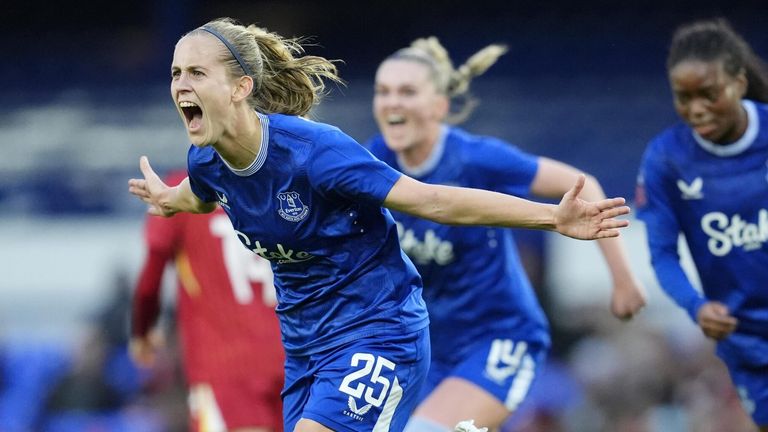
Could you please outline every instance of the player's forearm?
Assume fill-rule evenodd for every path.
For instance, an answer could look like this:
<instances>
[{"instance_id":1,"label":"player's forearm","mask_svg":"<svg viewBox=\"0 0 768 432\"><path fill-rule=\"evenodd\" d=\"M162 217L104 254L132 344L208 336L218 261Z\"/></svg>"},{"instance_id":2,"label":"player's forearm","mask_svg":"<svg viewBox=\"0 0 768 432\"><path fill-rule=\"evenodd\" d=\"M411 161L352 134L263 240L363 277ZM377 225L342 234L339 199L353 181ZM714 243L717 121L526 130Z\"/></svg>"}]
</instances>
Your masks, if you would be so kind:
<instances>
[{"instance_id":1,"label":"player's forearm","mask_svg":"<svg viewBox=\"0 0 768 432\"><path fill-rule=\"evenodd\" d=\"M598 240L599 247L609 269L609 271L614 282L630 280L634 277L629 262L623 242L620 238L605 238ZM615 283L614 286L622 286L624 285Z\"/></svg>"},{"instance_id":2,"label":"player's forearm","mask_svg":"<svg viewBox=\"0 0 768 432\"><path fill-rule=\"evenodd\" d=\"M509 195L484 190L443 186L433 186L432 197L426 201L427 204L420 209L424 214L419 216L444 224L463 225L479 225L512 227L555 230L555 205L538 203L522 199Z\"/></svg>"},{"instance_id":3,"label":"player's forearm","mask_svg":"<svg viewBox=\"0 0 768 432\"><path fill-rule=\"evenodd\" d=\"M678 305L686 310L694 322L697 322L697 317L698 309L707 301L692 285L679 263L679 256L675 253L652 250L652 263L658 280L662 288Z\"/></svg>"}]
</instances>

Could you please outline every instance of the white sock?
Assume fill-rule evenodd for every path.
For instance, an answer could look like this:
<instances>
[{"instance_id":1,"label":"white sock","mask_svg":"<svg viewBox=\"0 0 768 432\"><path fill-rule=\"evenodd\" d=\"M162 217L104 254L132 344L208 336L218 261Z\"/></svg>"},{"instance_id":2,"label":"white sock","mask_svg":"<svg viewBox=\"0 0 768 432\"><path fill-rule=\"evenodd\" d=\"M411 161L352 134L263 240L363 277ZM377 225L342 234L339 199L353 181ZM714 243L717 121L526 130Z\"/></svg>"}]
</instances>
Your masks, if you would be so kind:
<instances>
[{"instance_id":1,"label":"white sock","mask_svg":"<svg viewBox=\"0 0 768 432\"><path fill-rule=\"evenodd\" d=\"M451 429L429 419L421 417L411 417L405 427L404 432L451 432Z\"/></svg>"}]
</instances>

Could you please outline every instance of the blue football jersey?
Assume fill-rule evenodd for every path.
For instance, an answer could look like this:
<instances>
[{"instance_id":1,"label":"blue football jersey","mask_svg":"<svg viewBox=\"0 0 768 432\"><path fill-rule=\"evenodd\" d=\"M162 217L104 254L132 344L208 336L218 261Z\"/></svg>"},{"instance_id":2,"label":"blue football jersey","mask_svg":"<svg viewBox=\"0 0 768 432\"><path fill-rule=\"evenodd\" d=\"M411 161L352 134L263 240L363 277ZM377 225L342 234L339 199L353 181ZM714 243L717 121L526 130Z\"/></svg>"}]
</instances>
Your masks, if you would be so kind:
<instances>
[{"instance_id":1,"label":"blue football jersey","mask_svg":"<svg viewBox=\"0 0 768 432\"><path fill-rule=\"evenodd\" d=\"M768 364L768 240L768 106L745 100L743 105L748 115L748 127L741 139L728 145L718 145L704 140L688 126L681 122L664 131L651 141L644 155L638 179L638 215L646 224L654 269L663 288L695 321L698 308L708 299L724 303L739 321L736 332L718 344L718 353L746 364ZM704 296L697 292L685 276L680 266L677 245L678 233L683 233L701 281Z\"/></svg>"},{"instance_id":2,"label":"blue football jersey","mask_svg":"<svg viewBox=\"0 0 768 432\"><path fill-rule=\"evenodd\" d=\"M548 324L520 261L511 230L503 228L455 226L443 225L399 212L393 212L398 228L401 244L416 266L424 281L424 296L430 315L433 358L448 359L460 357L462 348L492 331L506 332L512 338L549 343ZM521 196L527 196L538 167L538 159L498 139L472 135L459 128L444 126L440 138L428 160L416 169L409 169L400 162L396 154L388 149L381 135L374 136L367 144L375 156L400 171L426 183L477 188Z\"/></svg>"},{"instance_id":3,"label":"blue football jersey","mask_svg":"<svg viewBox=\"0 0 768 432\"><path fill-rule=\"evenodd\" d=\"M358 338L381 334L402 334L428 326L427 312L422 297L421 280L413 265L400 249L396 227L390 213L380 205L401 174L375 158L358 143L335 127L294 116L259 114L263 135L258 155L252 165L242 170L233 169L210 147L191 147L188 154L188 170L192 191L205 202L217 202L229 216L240 240L247 248L272 262L278 301L277 311L286 353L293 355L308 355Z\"/></svg>"}]
</instances>

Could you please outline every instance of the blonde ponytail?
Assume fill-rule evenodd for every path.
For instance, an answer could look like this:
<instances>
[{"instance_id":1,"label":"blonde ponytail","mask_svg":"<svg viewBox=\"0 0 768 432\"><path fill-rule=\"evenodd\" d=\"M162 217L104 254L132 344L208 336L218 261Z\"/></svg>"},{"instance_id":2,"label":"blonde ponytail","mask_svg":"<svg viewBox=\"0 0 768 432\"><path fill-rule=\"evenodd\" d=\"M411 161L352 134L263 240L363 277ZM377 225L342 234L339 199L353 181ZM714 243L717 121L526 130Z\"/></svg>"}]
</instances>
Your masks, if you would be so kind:
<instances>
[{"instance_id":1,"label":"blonde ponytail","mask_svg":"<svg viewBox=\"0 0 768 432\"><path fill-rule=\"evenodd\" d=\"M253 79L254 89L248 101L250 106L258 111L266 114L277 113L293 115L305 115L326 95L325 79L338 83L343 83L337 72L334 62L318 56L304 56L304 49L299 39L288 39L254 25L244 26L229 18L218 18L189 33L208 32L221 39L229 51L222 51L222 58L232 75L238 77L247 74Z\"/></svg>"},{"instance_id":2,"label":"blonde ponytail","mask_svg":"<svg viewBox=\"0 0 768 432\"><path fill-rule=\"evenodd\" d=\"M454 124L460 123L467 119L478 104L469 92L471 80L487 71L497 60L500 56L507 52L507 46L498 44L490 44L473 55L463 64L459 68L455 69L448 53L435 36L416 39L409 47L399 50L387 59L407 59L417 61L431 67L431 79L439 93L445 94L451 101L458 101L460 106L458 110L450 113L444 121Z\"/></svg>"}]
</instances>

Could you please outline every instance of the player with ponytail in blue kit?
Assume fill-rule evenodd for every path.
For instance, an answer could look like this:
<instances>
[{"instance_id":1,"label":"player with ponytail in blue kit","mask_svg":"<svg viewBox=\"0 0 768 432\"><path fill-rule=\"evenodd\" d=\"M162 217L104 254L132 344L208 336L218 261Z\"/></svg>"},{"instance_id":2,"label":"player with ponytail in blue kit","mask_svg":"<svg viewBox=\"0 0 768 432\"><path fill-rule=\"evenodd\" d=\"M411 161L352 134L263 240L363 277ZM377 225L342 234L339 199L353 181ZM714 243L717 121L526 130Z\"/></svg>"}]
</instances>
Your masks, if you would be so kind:
<instances>
[{"instance_id":1,"label":"player with ponytail in blue kit","mask_svg":"<svg viewBox=\"0 0 768 432\"><path fill-rule=\"evenodd\" d=\"M406 429L410 432L450 432L459 421L474 419L478 426L496 429L523 402L543 364L550 345L548 324L520 261L511 231L500 227L462 227L442 225L415 215L397 211L392 213L398 226L401 245L416 266L424 281L424 297L429 311L432 353L429 375L418 406ZM386 58L379 67L376 76L373 110L381 133L367 143L373 154L397 170L425 183L469 187L525 196L563 197L580 173L575 168L547 158L534 156L498 139L474 135L453 125L466 118L473 105L465 103L458 113L451 113L450 103L453 98L467 97L470 79L486 71L506 49L502 46L492 45L480 51L455 71L446 50L435 37L418 40ZM644 305L644 291L631 271L620 239L603 239L600 246L610 268L614 283L612 309L617 318L628 319ZM604 198L600 184L590 177L581 195L586 199L597 200Z\"/></svg>"},{"instance_id":2,"label":"player with ponytail in blue kit","mask_svg":"<svg viewBox=\"0 0 768 432\"><path fill-rule=\"evenodd\" d=\"M254 26L245 27L229 19L217 19L188 33L176 45L171 70L171 94L192 143L188 153L188 177L175 187L165 185L142 156L140 166L144 179L129 179L129 191L150 205L149 213L167 217L179 212L210 212L219 204L228 215L240 241L250 250L271 262L278 299L277 309L286 356L283 398L285 432L402 431L422 388L430 358L427 311L422 296L422 280L400 247L396 225L386 207L444 223L471 225L514 226L557 231L572 237L587 239L615 237L628 222L614 219L629 211L620 197L591 204L576 197L585 183L582 176L558 206L536 203L493 192L423 184L393 170L336 127L304 119L324 90L323 79L338 81L334 65L323 57L303 56L300 44Z\"/></svg>"},{"instance_id":3,"label":"player with ponytail in blue kit","mask_svg":"<svg viewBox=\"0 0 768 432\"><path fill-rule=\"evenodd\" d=\"M682 26L674 33L667 61L667 69L675 108L682 121L661 133L651 141L644 155L638 179L637 214L646 224L653 266L661 286L680 307L684 308L706 336L717 341L717 354L727 366L745 409L764 432L768 431L768 107L768 74L761 60L755 56L748 44L723 20L707 20ZM683 232L701 281L703 294L694 289L679 264L678 235Z\"/></svg>"}]
</instances>

